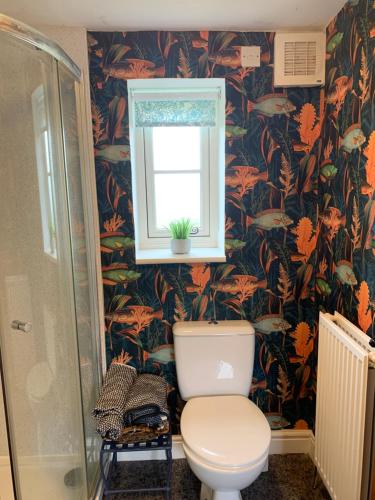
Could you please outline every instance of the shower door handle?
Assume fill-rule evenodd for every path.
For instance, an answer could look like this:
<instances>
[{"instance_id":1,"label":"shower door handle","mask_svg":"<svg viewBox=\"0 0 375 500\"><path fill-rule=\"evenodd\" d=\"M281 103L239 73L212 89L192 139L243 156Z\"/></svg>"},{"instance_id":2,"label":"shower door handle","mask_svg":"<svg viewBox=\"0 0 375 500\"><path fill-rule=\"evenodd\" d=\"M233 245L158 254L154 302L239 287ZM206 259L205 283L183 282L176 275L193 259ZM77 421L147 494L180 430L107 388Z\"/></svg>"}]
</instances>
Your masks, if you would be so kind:
<instances>
[{"instance_id":1,"label":"shower door handle","mask_svg":"<svg viewBox=\"0 0 375 500\"><path fill-rule=\"evenodd\" d=\"M29 322L25 322L18 320L13 320L11 323L11 328L13 329L22 331L26 333L30 333L32 329L32 324Z\"/></svg>"}]
</instances>

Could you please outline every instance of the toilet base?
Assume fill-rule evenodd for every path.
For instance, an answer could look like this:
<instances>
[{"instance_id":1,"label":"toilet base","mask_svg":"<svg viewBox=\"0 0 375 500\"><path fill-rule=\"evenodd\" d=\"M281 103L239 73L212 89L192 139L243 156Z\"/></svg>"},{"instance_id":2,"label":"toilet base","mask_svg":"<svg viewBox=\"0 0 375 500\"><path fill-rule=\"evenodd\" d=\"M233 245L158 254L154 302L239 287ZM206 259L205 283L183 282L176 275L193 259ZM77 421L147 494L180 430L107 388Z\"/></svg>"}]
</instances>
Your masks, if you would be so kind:
<instances>
[{"instance_id":1,"label":"toilet base","mask_svg":"<svg viewBox=\"0 0 375 500\"><path fill-rule=\"evenodd\" d=\"M203 483L201 485L200 500L241 500L242 498L240 491L215 491L213 490Z\"/></svg>"}]
</instances>

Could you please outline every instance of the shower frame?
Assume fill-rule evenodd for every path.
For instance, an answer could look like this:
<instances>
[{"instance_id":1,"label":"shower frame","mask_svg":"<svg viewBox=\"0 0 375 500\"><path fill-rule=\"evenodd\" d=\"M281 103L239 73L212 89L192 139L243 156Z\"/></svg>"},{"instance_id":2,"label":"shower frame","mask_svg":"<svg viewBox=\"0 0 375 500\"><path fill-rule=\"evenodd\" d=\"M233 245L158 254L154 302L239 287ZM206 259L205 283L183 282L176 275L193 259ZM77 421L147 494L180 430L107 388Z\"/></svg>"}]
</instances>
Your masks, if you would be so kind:
<instances>
[{"instance_id":1,"label":"shower frame","mask_svg":"<svg viewBox=\"0 0 375 500\"><path fill-rule=\"evenodd\" d=\"M96 351L98 361L97 372L99 383L105 369L103 330L103 321L101 288L98 284L100 277L100 253L98 241L98 233L95 229L98 224L98 218L96 210L96 192L90 174L81 169L81 176L82 184L89 192L82 192L86 238L91 245L87 245L88 257L88 267L91 310L97 312L91 318L93 328L96 333L95 337ZM81 69L58 44L37 30L21 22L0 13L0 32L4 32L32 47L40 50L48 54L54 59L56 66L56 74L59 75L59 63L74 77L74 91L76 103L78 135L81 165L83 160L89 164L88 151L90 144L85 144L84 117L78 115L84 110L84 97L83 84L81 80ZM6 431L14 496L17 500L17 483L12 448L11 429L7 406L7 399L5 378L1 347L0 348L0 376L1 380L0 389L3 394ZM82 434L85 441L84 446L85 451L84 460L87 469L86 437L84 425L84 413L82 405L82 378L79 370L79 391L81 398ZM77 357L79 355L78 332L76 332ZM99 480L99 466L97 472L97 485ZM95 491L91 491L91 495L95 495ZM62 116L60 117L62 131Z\"/></svg>"}]
</instances>

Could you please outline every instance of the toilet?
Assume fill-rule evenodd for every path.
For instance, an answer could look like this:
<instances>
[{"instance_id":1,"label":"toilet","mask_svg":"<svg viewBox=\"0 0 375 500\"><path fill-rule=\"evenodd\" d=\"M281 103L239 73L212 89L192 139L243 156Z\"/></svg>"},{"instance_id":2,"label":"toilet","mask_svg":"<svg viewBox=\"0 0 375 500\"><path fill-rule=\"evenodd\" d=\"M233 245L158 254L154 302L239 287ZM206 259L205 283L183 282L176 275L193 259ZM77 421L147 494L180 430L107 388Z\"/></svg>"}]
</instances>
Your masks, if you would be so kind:
<instances>
[{"instance_id":1,"label":"toilet","mask_svg":"<svg viewBox=\"0 0 375 500\"><path fill-rule=\"evenodd\" d=\"M194 473L202 481L200 500L241 500L240 490L249 486L267 466L271 434L270 428L266 418L259 408L248 399L253 371L255 341L254 330L249 322L241 320L218 321L191 321L174 323L173 329L176 365L179 390L182 398L187 402L181 414L181 432L184 451L190 467Z\"/></svg>"}]
</instances>

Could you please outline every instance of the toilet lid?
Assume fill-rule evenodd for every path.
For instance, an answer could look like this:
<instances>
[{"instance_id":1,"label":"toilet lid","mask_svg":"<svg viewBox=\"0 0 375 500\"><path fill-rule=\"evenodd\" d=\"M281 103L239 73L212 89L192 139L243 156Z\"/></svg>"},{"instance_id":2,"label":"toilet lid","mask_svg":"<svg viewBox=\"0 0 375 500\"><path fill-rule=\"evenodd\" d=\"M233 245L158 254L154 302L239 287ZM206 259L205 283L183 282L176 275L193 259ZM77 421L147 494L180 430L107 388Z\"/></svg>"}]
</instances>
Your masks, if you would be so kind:
<instances>
[{"instance_id":1,"label":"toilet lid","mask_svg":"<svg viewBox=\"0 0 375 500\"><path fill-rule=\"evenodd\" d=\"M189 400L183 410L181 417L181 432L183 440L190 449L204 460L214 465L230 467L237 467L249 465L256 462L266 454L270 445L271 433L269 425L264 415L256 405L243 396L212 396L210 397L198 397Z\"/></svg>"}]
</instances>

